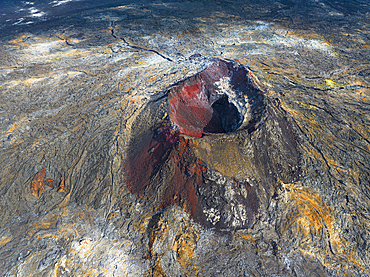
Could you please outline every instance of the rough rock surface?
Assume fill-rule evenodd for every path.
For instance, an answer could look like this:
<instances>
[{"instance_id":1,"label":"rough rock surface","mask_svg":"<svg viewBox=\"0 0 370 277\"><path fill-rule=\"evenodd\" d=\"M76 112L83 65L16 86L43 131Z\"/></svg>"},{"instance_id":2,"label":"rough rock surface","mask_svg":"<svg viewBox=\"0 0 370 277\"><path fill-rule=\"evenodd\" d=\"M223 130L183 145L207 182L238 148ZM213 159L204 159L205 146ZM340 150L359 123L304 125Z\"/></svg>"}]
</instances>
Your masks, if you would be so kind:
<instances>
[{"instance_id":1,"label":"rough rock surface","mask_svg":"<svg viewBox=\"0 0 370 277\"><path fill-rule=\"evenodd\" d=\"M370 74L370 7L367 1L201 1L141 1L133 3L112 0L99 4L94 1L53 17L40 14L40 20L28 24L0 22L0 253L0 276L366 276L370 275ZM74 4L67 1L50 1L57 7Z\"/></svg>"}]
</instances>

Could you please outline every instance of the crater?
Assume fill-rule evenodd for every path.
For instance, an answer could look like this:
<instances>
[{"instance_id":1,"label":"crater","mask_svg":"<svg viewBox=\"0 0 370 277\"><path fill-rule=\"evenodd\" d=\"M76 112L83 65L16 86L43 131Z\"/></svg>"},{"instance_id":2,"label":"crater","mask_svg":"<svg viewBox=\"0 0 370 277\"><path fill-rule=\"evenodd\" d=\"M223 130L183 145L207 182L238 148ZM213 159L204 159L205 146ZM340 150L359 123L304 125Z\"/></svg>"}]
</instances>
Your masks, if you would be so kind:
<instances>
[{"instance_id":1,"label":"crater","mask_svg":"<svg viewBox=\"0 0 370 277\"><path fill-rule=\"evenodd\" d=\"M190 214L194 220L205 227L221 231L227 231L252 227L269 206L271 197L275 194L280 183L292 183L298 180L300 175L300 155L297 149L297 137L286 114L279 106L279 102L264 95L262 86L248 68L236 62L215 58L201 60L208 62L208 67L200 72L172 86L162 94L151 100L137 115L131 125L131 141L128 146L127 154L124 164L125 184L131 193L137 195L139 201L146 204L150 210L159 213L168 206L175 205L180 206Z\"/></svg>"},{"instance_id":2,"label":"crater","mask_svg":"<svg viewBox=\"0 0 370 277\"><path fill-rule=\"evenodd\" d=\"M173 124L178 127L180 133L194 137L201 137L206 134L229 133L245 129L253 131L263 115L264 109L264 97L262 88L257 79L248 68L238 63L217 58L210 59L210 66L199 73L173 86L169 91L170 119Z\"/></svg>"}]
</instances>

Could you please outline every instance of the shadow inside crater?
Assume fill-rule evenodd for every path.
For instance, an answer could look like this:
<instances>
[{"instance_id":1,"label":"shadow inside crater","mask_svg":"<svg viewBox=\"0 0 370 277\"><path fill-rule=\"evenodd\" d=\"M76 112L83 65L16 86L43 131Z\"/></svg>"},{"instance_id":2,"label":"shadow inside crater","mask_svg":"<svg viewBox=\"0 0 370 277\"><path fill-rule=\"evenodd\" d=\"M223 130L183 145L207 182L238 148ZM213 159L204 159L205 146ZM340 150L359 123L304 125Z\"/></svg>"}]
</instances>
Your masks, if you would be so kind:
<instances>
[{"instance_id":1,"label":"shadow inside crater","mask_svg":"<svg viewBox=\"0 0 370 277\"><path fill-rule=\"evenodd\" d=\"M212 118L204 128L204 133L228 133L236 131L241 125L243 120L243 116L239 112L235 105L229 102L227 95L226 97L222 97L213 103L211 107L213 110Z\"/></svg>"}]
</instances>

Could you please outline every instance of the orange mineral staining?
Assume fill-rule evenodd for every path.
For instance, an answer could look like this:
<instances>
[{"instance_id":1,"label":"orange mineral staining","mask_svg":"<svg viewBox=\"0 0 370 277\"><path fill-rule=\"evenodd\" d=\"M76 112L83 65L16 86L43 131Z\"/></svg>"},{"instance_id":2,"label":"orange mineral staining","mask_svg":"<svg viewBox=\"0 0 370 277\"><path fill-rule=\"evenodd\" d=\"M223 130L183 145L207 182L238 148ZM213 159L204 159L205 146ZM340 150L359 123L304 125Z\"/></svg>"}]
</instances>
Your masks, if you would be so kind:
<instances>
[{"instance_id":1,"label":"orange mineral staining","mask_svg":"<svg viewBox=\"0 0 370 277\"><path fill-rule=\"evenodd\" d=\"M66 192L65 187L65 182L66 178L64 175L62 178L61 176L61 180L58 187L58 192Z\"/></svg>"},{"instance_id":2,"label":"orange mineral staining","mask_svg":"<svg viewBox=\"0 0 370 277\"><path fill-rule=\"evenodd\" d=\"M50 187L53 187L54 185L54 180L53 179L49 179L45 181L45 184Z\"/></svg>"},{"instance_id":3,"label":"orange mineral staining","mask_svg":"<svg viewBox=\"0 0 370 277\"><path fill-rule=\"evenodd\" d=\"M45 179L46 172L46 168L42 168L34 177L30 185L31 192L36 198L40 198L40 197L44 190L45 185L52 187L54 186L54 180L52 179L43 180Z\"/></svg>"},{"instance_id":4,"label":"orange mineral staining","mask_svg":"<svg viewBox=\"0 0 370 277\"><path fill-rule=\"evenodd\" d=\"M36 198L40 198L41 194L43 193L45 184L44 185L44 180L46 172L46 168L42 168L34 177L32 181L31 182L30 189L31 187L31 192Z\"/></svg>"}]
</instances>

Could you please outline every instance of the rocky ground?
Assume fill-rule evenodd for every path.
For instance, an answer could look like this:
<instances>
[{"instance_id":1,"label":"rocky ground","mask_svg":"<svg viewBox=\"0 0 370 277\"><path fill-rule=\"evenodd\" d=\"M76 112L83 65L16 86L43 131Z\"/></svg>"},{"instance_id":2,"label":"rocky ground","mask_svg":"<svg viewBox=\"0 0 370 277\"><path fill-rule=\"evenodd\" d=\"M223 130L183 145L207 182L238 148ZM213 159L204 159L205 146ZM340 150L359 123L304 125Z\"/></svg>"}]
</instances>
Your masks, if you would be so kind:
<instances>
[{"instance_id":1,"label":"rocky ground","mask_svg":"<svg viewBox=\"0 0 370 277\"><path fill-rule=\"evenodd\" d=\"M370 262L370 5L365 1L318 1L206 1L110 3L30 25L1 28L0 74L0 276L345 276L369 276Z\"/></svg>"}]
</instances>

